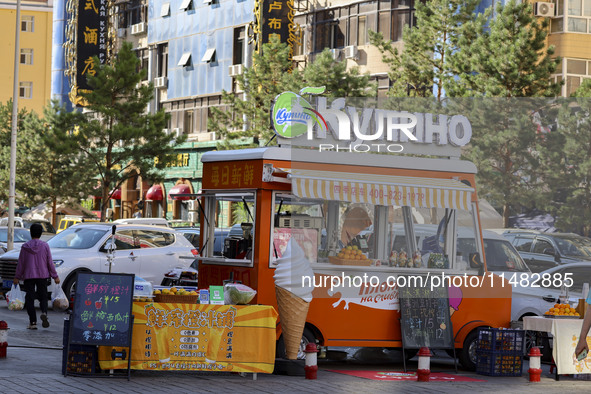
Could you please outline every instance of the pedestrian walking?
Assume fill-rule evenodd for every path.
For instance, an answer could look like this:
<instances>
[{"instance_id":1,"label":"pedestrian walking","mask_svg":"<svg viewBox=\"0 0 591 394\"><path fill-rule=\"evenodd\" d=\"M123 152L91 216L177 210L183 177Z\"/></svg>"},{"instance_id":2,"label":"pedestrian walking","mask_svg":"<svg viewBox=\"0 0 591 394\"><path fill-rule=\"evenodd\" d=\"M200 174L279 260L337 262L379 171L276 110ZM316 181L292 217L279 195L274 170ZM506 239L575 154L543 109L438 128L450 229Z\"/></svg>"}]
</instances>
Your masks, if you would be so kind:
<instances>
[{"instance_id":1,"label":"pedestrian walking","mask_svg":"<svg viewBox=\"0 0 591 394\"><path fill-rule=\"evenodd\" d=\"M21 248L15 275L13 283L18 284L20 280L24 280L25 302L25 307L29 316L29 324L28 329L37 329L37 320L34 301L37 295L40 303L42 327L46 328L50 325L47 317L48 305L48 297L47 288L50 277L54 279L55 283L59 284L60 280L54 266L49 245L40 239L43 231L42 225L38 223L33 223L30 228L31 240L25 243Z\"/></svg>"}]
</instances>

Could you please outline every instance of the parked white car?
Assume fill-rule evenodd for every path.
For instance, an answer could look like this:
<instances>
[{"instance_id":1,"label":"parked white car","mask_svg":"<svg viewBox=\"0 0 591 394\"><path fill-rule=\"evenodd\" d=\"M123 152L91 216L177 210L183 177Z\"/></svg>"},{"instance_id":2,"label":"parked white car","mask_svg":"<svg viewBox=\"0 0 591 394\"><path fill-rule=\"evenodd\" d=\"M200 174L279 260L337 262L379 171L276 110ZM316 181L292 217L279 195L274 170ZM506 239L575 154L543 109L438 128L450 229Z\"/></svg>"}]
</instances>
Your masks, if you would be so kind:
<instances>
[{"instance_id":1,"label":"parked white car","mask_svg":"<svg viewBox=\"0 0 591 394\"><path fill-rule=\"evenodd\" d=\"M132 273L155 285L160 285L165 273L175 268L185 268L190 266L197 254L197 250L183 235L170 228L142 225L117 224L114 239L114 258L109 268L108 253L112 240L113 223L81 223L64 230L48 241L57 272L62 282L65 293L70 295L75 284L76 273L81 271L104 272ZM11 251L0 257L0 273L3 288L8 288L14 277L19 253ZM53 283L49 290L53 290Z\"/></svg>"}]
</instances>

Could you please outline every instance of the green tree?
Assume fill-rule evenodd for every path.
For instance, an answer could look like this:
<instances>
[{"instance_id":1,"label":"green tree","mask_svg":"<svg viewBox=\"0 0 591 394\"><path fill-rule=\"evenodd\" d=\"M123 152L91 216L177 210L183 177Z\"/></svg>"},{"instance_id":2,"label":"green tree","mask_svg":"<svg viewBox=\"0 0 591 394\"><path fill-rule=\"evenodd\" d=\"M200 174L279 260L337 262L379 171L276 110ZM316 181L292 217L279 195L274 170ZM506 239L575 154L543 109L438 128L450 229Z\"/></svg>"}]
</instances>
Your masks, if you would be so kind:
<instances>
[{"instance_id":1,"label":"green tree","mask_svg":"<svg viewBox=\"0 0 591 394\"><path fill-rule=\"evenodd\" d=\"M318 55L314 62L305 68L304 73L304 79L307 86L326 86L325 96L334 97L375 97L377 94L377 84L371 83L369 73L361 74L358 67L354 67L348 70L346 62L335 60L330 49L326 49Z\"/></svg>"},{"instance_id":2,"label":"green tree","mask_svg":"<svg viewBox=\"0 0 591 394\"><path fill-rule=\"evenodd\" d=\"M144 179L156 181L162 179L162 170L175 159L174 147L185 141L183 137L174 140L174 136L164 134L168 116L162 109L153 114L146 113L147 105L153 97L153 85L141 83L145 70L140 70L140 61L132 50L132 43L125 42L115 58L113 64L101 64L95 57L96 74L88 77L88 83L92 90L81 94L86 102L86 110L84 114L78 113L76 120L78 126L74 131L55 130L57 139L71 139L82 154L82 160L92 165L102 188L101 215L103 221L112 191L137 173Z\"/></svg>"},{"instance_id":3,"label":"green tree","mask_svg":"<svg viewBox=\"0 0 591 394\"><path fill-rule=\"evenodd\" d=\"M222 99L226 109L212 108L212 115L208 121L208 129L217 133L223 138L219 144L218 149L233 149L245 147L259 146L261 142L269 141L274 136L270 124L270 111L272 103L276 96L285 91L299 91L302 81L301 73L297 70L291 70L293 64L289 59L289 47L274 37L270 42L263 45L261 53L254 52L253 57L253 66L245 68L243 74L236 76L236 86L243 92L239 94L232 92L222 91ZM236 142L249 138L252 142L248 144L237 145Z\"/></svg>"},{"instance_id":4,"label":"green tree","mask_svg":"<svg viewBox=\"0 0 591 394\"><path fill-rule=\"evenodd\" d=\"M549 21L545 18L535 18L531 3L514 0L510 0L504 5L500 3L485 29L483 23L468 24L466 29L468 37L476 37L468 43L464 36L460 42L467 45L460 45L457 57L469 60L470 67L458 75L467 90L475 96L500 97L554 97L560 93L560 84L553 82L552 76L561 59L554 57L554 46L545 47Z\"/></svg>"},{"instance_id":5,"label":"green tree","mask_svg":"<svg viewBox=\"0 0 591 394\"><path fill-rule=\"evenodd\" d=\"M507 227L511 213L521 207L532 208L539 202L535 197L541 195L543 185L540 181L539 153L536 144L536 128L530 115L545 106L547 100L534 100L533 97L553 97L559 94L560 84L554 83L551 77L561 59L552 58L554 47L545 47L547 32L547 21L536 18L529 3L511 0L504 5L499 4L486 30L480 31L470 47L460 46L462 55L470 59L472 72L459 74L459 84L463 85L465 94L500 98L492 100L485 99L476 105L482 112L473 128L473 136L470 148L465 155L478 165L481 194L502 208L504 226Z\"/></svg>"},{"instance_id":6,"label":"green tree","mask_svg":"<svg viewBox=\"0 0 591 394\"><path fill-rule=\"evenodd\" d=\"M236 84L243 93L239 94L223 91L222 96L226 109L213 108L208 124L209 130L219 133L224 139L218 144L218 149L232 149L256 146L271 140L274 134L270 124L270 112L273 101L280 93L287 91L299 92L304 86L325 86L327 95L333 97L363 97L376 95L377 87L371 82L369 74L361 74L358 68L346 69L346 63L333 60L330 50L326 49L317 57L316 61L307 67L303 73L296 69L292 69L293 64L289 59L289 47L274 38L268 43L263 45L262 53L253 53L253 66L245 69L244 73L236 77ZM253 143L237 145L236 141L250 139Z\"/></svg>"},{"instance_id":7,"label":"green tree","mask_svg":"<svg viewBox=\"0 0 591 394\"><path fill-rule=\"evenodd\" d=\"M18 111L17 130L17 147L16 166L15 189L16 193L15 200L17 206L22 205L30 205L35 202L36 186L36 180L31 173L31 168L38 164L36 158L32 152L36 146L40 143L40 135L31 132L30 128L26 127L29 122L39 120L36 113L22 109ZM8 100L6 104L0 104L0 207L7 208L8 202L10 167L10 160L12 120L12 100Z\"/></svg>"},{"instance_id":8,"label":"green tree","mask_svg":"<svg viewBox=\"0 0 591 394\"><path fill-rule=\"evenodd\" d=\"M556 216L556 226L565 231L577 232L587 236L591 236L591 159L591 99L587 97L576 97L562 100L554 105L547 122L554 122L552 130L544 134L539 143L539 148L542 173L541 177L548 186L544 191L544 196L547 204L543 207Z\"/></svg>"},{"instance_id":9,"label":"green tree","mask_svg":"<svg viewBox=\"0 0 591 394\"><path fill-rule=\"evenodd\" d=\"M435 0L426 2L415 2L416 25L412 27L404 26L403 37L404 49L398 50L390 40L385 40L382 34L370 31L370 41L381 51L383 60L389 67L389 76L393 84L388 94L395 97L431 97L435 96L438 102L442 101L446 92L455 84L455 78L461 69L456 61L452 61L455 53L459 51L460 39L468 34L472 37L474 29L467 29L468 25L476 20L475 10L480 0Z\"/></svg>"},{"instance_id":10,"label":"green tree","mask_svg":"<svg viewBox=\"0 0 591 394\"><path fill-rule=\"evenodd\" d=\"M55 100L44 108L44 119L32 118L25 125L32 135L40 136L32 150L31 155L34 161L30 164L29 172L35 180L34 185L37 202L50 200L52 211L52 223L56 226L56 207L59 200L63 202L78 201L83 198L87 198L97 184L95 168L87 162L72 138L59 139L63 135L75 129L77 115L68 111Z\"/></svg>"}]
</instances>

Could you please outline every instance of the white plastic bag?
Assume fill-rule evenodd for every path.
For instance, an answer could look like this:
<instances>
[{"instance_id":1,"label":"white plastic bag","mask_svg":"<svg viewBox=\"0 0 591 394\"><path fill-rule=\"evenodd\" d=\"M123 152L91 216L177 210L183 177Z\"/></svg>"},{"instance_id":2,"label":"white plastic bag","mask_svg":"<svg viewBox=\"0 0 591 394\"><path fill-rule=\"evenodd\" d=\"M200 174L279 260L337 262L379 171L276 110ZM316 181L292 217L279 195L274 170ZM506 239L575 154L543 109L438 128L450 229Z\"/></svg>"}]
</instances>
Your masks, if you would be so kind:
<instances>
[{"instance_id":1,"label":"white plastic bag","mask_svg":"<svg viewBox=\"0 0 591 394\"><path fill-rule=\"evenodd\" d=\"M13 284L9 293L7 293L8 309L18 311L16 310L21 310L24 308L25 298L25 293L21 290L19 285L15 285Z\"/></svg>"},{"instance_id":2,"label":"white plastic bag","mask_svg":"<svg viewBox=\"0 0 591 394\"><path fill-rule=\"evenodd\" d=\"M56 284L55 289L55 290L52 295L52 306L54 310L57 310L62 311L68 309L69 305L69 301L63 290L60 286Z\"/></svg>"}]
</instances>

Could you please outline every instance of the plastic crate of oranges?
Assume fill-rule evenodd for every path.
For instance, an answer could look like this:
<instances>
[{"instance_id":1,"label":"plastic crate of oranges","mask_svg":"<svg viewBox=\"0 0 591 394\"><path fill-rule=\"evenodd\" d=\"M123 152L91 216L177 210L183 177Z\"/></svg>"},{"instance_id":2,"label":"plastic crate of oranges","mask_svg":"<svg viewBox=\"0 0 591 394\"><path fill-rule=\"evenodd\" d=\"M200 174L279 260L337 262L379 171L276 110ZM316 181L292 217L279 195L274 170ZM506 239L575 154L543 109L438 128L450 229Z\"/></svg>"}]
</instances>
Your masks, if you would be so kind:
<instances>
[{"instance_id":1,"label":"plastic crate of oranges","mask_svg":"<svg viewBox=\"0 0 591 394\"><path fill-rule=\"evenodd\" d=\"M544 317L551 318L572 318L576 319L580 318L579 312L577 312L575 307L571 307L569 304L554 304L554 306L544 313Z\"/></svg>"}]
</instances>

